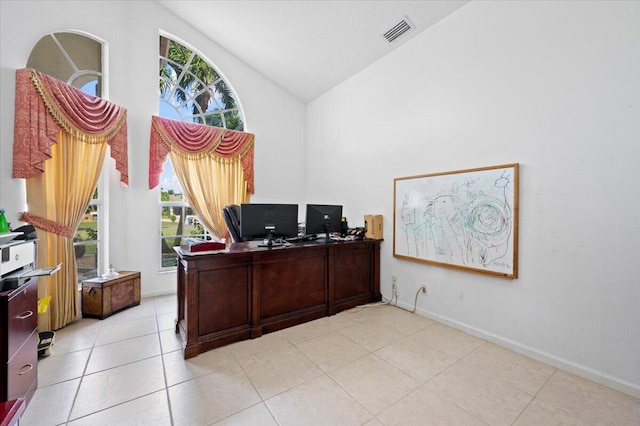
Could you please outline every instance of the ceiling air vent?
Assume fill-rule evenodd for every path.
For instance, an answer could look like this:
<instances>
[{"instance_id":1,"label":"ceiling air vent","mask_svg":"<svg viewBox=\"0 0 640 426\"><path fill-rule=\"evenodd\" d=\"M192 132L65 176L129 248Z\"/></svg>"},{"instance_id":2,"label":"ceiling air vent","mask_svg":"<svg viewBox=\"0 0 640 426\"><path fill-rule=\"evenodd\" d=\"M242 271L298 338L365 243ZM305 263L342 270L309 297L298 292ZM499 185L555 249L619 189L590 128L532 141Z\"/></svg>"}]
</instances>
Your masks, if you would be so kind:
<instances>
[{"instance_id":1,"label":"ceiling air vent","mask_svg":"<svg viewBox=\"0 0 640 426\"><path fill-rule=\"evenodd\" d=\"M403 19L383 34L384 38L390 43L394 41L404 34L413 29L414 27L405 16Z\"/></svg>"}]
</instances>

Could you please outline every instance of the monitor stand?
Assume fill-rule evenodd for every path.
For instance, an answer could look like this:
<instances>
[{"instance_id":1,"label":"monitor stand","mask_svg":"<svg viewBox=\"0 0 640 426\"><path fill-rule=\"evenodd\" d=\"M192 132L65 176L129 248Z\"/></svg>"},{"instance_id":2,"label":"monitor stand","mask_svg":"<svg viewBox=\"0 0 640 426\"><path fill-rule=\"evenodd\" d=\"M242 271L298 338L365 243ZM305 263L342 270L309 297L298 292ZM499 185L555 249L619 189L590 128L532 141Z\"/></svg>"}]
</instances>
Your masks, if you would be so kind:
<instances>
[{"instance_id":1,"label":"monitor stand","mask_svg":"<svg viewBox=\"0 0 640 426\"><path fill-rule=\"evenodd\" d=\"M324 230L325 238L324 236L325 242L326 243L328 243L332 241L330 235L330 225L327 223L326 222L323 226Z\"/></svg>"},{"instance_id":2,"label":"monitor stand","mask_svg":"<svg viewBox=\"0 0 640 426\"><path fill-rule=\"evenodd\" d=\"M258 244L258 247L275 247L282 246L282 244L283 243L274 241L273 236L273 232L269 231L267 235L267 239L262 243Z\"/></svg>"}]
</instances>

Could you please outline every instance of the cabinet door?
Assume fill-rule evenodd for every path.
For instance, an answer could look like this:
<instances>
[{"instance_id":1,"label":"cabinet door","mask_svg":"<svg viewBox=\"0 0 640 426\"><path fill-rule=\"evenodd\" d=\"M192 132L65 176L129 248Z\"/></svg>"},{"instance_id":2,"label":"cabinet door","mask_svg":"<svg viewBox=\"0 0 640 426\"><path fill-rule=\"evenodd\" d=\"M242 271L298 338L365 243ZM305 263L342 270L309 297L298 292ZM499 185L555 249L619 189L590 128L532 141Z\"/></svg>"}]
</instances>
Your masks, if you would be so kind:
<instances>
[{"instance_id":1,"label":"cabinet door","mask_svg":"<svg viewBox=\"0 0 640 426\"><path fill-rule=\"evenodd\" d=\"M367 244L354 244L354 245L336 248L333 252L332 263L334 294L334 301L338 301L360 296L373 295L372 267L372 251Z\"/></svg>"},{"instance_id":2,"label":"cabinet door","mask_svg":"<svg viewBox=\"0 0 640 426\"><path fill-rule=\"evenodd\" d=\"M36 330L27 338L23 345L8 363L7 368L7 398L10 400L21 397L24 397L37 379L37 364L38 360L37 345L38 334Z\"/></svg>"},{"instance_id":3,"label":"cabinet door","mask_svg":"<svg viewBox=\"0 0 640 426\"><path fill-rule=\"evenodd\" d=\"M250 322L250 292L249 269L248 265L228 268L203 271L199 273L198 294L197 302L199 315L198 328L198 336L201 336L242 326L248 327Z\"/></svg>"},{"instance_id":4,"label":"cabinet door","mask_svg":"<svg viewBox=\"0 0 640 426\"><path fill-rule=\"evenodd\" d=\"M11 359L25 341L37 327L37 278L32 278L13 292L8 304L8 359Z\"/></svg>"}]
</instances>

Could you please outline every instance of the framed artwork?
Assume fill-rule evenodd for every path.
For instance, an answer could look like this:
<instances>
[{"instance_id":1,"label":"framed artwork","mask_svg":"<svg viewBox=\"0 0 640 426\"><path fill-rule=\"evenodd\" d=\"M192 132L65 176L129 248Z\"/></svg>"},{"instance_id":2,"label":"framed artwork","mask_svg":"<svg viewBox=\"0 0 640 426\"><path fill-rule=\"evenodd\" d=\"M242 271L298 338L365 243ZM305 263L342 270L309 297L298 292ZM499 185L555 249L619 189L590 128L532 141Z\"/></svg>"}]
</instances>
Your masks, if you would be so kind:
<instances>
[{"instance_id":1,"label":"framed artwork","mask_svg":"<svg viewBox=\"0 0 640 426\"><path fill-rule=\"evenodd\" d=\"M393 255L397 258L512 279L517 278L518 242L518 203L519 163L398 178L394 178L394 226Z\"/></svg>"}]
</instances>

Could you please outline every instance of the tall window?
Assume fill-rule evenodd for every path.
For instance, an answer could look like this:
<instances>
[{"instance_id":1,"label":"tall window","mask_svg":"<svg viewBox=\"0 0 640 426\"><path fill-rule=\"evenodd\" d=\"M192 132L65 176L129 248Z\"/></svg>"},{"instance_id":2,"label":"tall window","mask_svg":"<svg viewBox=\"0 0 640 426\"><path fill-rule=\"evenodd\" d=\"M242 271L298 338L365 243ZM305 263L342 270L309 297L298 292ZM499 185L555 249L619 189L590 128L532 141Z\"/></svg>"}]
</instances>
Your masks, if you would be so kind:
<instances>
[{"instance_id":1,"label":"tall window","mask_svg":"<svg viewBox=\"0 0 640 426\"><path fill-rule=\"evenodd\" d=\"M236 130L244 131L244 120L234 93L215 68L191 49L161 35L159 46L159 116L167 118ZM176 254L171 247L179 245L184 237L207 237L207 233L194 213L183 198L182 191L169 160L167 159L161 179L161 198L160 202L161 214L161 268L173 268L177 263Z\"/></svg>"},{"instance_id":2,"label":"tall window","mask_svg":"<svg viewBox=\"0 0 640 426\"><path fill-rule=\"evenodd\" d=\"M38 42L33 49L27 63L27 67L40 71L77 88L90 95L101 97L103 93L102 52L102 43L81 34L65 32L59 32L47 35ZM74 241L79 281L97 276L98 272L105 269L104 248L102 236L106 224L103 218L103 198L101 194L105 193L107 183L101 179L95 191L84 218L75 235Z\"/></svg>"}]
</instances>

